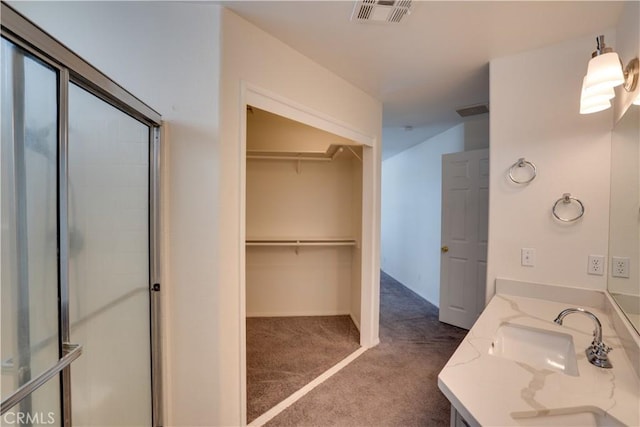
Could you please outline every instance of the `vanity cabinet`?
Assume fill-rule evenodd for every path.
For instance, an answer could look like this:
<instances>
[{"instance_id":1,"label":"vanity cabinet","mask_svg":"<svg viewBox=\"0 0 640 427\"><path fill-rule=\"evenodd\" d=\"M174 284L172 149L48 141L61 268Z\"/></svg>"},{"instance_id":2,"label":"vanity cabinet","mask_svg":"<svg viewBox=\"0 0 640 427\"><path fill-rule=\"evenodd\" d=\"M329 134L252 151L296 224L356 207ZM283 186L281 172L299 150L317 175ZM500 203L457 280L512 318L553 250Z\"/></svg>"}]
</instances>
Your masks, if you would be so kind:
<instances>
[{"instance_id":1,"label":"vanity cabinet","mask_svg":"<svg viewBox=\"0 0 640 427\"><path fill-rule=\"evenodd\" d=\"M451 406L451 417L450 426L453 427L470 427L468 423L464 419L461 415L455 408L452 404Z\"/></svg>"}]
</instances>

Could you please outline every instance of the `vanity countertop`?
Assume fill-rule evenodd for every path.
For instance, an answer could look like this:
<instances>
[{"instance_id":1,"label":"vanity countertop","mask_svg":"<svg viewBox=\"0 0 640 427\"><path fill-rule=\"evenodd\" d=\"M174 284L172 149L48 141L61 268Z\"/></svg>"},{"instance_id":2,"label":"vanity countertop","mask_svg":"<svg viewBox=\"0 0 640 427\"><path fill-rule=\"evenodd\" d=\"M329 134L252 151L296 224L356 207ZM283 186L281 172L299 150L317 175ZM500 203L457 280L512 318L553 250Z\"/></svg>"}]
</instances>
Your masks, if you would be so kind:
<instances>
[{"instance_id":1,"label":"vanity countertop","mask_svg":"<svg viewBox=\"0 0 640 427\"><path fill-rule=\"evenodd\" d=\"M496 294L441 372L438 378L439 387L455 408L470 425L499 426L536 425L534 418L519 418L519 416L558 414L585 411L598 414L605 419L610 416L629 426L640 426L640 382L612 325L611 317L600 308L581 306L595 314L601 320L603 331L603 341L613 349L608 355L613 365L612 369L599 368L588 363L584 350L592 343L593 321L580 313L565 317L563 327L552 322L561 310L576 305L520 296ZM533 366L489 354L498 328L505 323L568 334L573 337L579 375L574 376L542 367Z\"/></svg>"}]
</instances>

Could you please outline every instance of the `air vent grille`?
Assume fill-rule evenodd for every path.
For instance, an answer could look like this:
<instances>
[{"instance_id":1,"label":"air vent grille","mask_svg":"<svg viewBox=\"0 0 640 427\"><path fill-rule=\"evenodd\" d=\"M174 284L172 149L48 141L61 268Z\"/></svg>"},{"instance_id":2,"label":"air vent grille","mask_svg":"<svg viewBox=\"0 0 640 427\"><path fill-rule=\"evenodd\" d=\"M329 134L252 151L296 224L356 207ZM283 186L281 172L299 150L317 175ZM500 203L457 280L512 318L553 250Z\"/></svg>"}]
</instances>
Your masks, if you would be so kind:
<instances>
[{"instance_id":1,"label":"air vent grille","mask_svg":"<svg viewBox=\"0 0 640 427\"><path fill-rule=\"evenodd\" d=\"M357 20L368 20L370 17L376 2L376 0L365 0L361 2L361 7L354 9L357 10Z\"/></svg>"},{"instance_id":2,"label":"air vent grille","mask_svg":"<svg viewBox=\"0 0 640 427\"><path fill-rule=\"evenodd\" d=\"M486 104L477 104L457 109L456 111L461 117L465 117L489 113L489 106Z\"/></svg>"},{"instance_id":3,"label":"air vent grille","mask_svg":"<svg viewBox=\"0 0 640 427\"><path fill-rule=\"evenodd\" d=\"M404 16L409 13L411 4L411 0L399 0L396 4L389 18L389 22L399 23Z\"/></svg>"},{"instance_id":4,"label":"air vent grille","mask_svg":"<svg viewBox=\"0 0 640 427\"><path fill-rule=\"evenodd\" d=\"M350 20L360 22L382 22L399 23L406 15L410 14L412 2L412 0L357 0Z\"/></svg>"}]
</instances>

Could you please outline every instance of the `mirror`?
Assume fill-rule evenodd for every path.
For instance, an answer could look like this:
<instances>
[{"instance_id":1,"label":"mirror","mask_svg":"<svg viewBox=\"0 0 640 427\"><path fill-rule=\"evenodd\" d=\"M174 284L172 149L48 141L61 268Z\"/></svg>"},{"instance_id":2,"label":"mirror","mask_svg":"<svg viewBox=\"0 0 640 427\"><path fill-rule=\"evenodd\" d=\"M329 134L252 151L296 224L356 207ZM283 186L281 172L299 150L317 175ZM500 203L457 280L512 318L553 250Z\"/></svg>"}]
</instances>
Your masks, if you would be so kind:
<instances>
[{"instance_id":1,"label":"mirror","mask_svg":"<svg viewBox=\"0 0 640 427\"><path fill-rule=\"evenodd\" d=\"M640 106L632 105L615 126L612 135L611 170L611 184L609 250L609 267L608 290L635 328L640 334L640 279L639 275L640 253Z\"/></svg>"}]
</instances>

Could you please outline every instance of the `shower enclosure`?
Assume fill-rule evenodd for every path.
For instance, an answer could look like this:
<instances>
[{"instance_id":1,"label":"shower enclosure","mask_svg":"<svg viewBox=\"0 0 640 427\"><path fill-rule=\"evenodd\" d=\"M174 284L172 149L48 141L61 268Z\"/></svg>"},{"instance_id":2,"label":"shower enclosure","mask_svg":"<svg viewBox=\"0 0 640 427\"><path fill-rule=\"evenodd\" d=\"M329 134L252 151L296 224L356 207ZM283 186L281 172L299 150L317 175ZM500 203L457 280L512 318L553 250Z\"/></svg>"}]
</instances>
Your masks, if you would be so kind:
<instances>
[{"instance_id":1,"label":"shower enclosure","mask_svg":"<svg viewBox=\"0 0 640 427\"><path fill-rule=\"evenodd\" d=\"M0 82L2 117L0 153L1 223L1 373L2 425L146 426L161 425L161 399L159 307L160 289L157 240L160 116L6 5L2 3L1 78Z\"/></svg>"}]
</instances>

